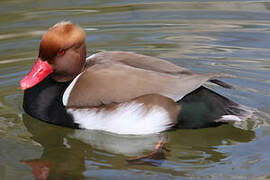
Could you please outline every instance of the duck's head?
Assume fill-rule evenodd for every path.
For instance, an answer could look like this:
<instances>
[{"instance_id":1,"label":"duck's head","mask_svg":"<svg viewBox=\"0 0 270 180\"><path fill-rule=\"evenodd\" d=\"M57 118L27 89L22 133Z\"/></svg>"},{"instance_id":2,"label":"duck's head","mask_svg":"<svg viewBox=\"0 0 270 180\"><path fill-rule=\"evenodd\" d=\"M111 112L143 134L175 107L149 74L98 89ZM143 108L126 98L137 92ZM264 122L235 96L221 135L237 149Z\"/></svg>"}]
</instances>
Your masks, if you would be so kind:
<instances>
[{"instance_id":1,"label":"duck's head","mask_svg":"<svg viewBox=\"0 0 270 180\"><path fill-rule=\"evenodd\" d=\"M49 75L51 75L53 79L59 82L64 82L69 81L76 77L83 69L85 65L86 61L86 55L85 34L84 30L80 27L69 22L60 22L55 25L48 30L43 36L40 44L39 55L35 64L30 72L21 80L20 85L23 90L30 88L36 85Z\"/></svg>"}]
</instances>

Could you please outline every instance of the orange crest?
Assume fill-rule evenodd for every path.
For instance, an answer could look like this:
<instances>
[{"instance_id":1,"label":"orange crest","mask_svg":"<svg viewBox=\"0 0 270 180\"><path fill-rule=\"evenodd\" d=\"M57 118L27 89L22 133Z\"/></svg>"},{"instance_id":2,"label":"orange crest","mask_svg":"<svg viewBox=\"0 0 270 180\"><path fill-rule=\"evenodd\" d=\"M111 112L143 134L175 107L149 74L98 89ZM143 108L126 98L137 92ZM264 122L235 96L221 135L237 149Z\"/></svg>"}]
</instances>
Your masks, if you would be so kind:
<instances>
[{"instance_id":1,"label":"orange crest","mask_svg":"<svg viewBox=\"0 0 270 180\"><path fill-rule=\"evenodd\" d=\"M83 29L82 28L67 21L62 22L58 23L51 28L43 35L40 45L39 53L39 57L43 60L51 61L57 54L60 50L64 50L72 46L73 45L80 44L84 42L85 42L85 33Z\"/></svg>"}]
</instances>

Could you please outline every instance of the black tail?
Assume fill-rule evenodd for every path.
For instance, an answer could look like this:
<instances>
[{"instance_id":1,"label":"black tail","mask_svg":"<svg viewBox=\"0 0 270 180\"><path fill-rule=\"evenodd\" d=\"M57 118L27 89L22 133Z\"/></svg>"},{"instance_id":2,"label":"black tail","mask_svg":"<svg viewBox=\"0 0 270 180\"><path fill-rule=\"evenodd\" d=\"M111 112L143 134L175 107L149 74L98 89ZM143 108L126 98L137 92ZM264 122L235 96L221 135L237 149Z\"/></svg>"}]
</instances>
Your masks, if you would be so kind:
<instances>
[{"instance_id":1,"label":"black tail","mask_svg":"<svg viewBox=\"0 0 270 180\"><path fill-rule=\"evenodd\" d=\"M218 126L222 124L227 123L230 121L239 121L244 120L252 113L249 109L234 102L224 97L205 87L201 86L201 87L192 92L179 101L178 102L182 107L179 117L178 121L177 128L190 129L202 128L214 126Z\"/></svg>"}]
</instances>

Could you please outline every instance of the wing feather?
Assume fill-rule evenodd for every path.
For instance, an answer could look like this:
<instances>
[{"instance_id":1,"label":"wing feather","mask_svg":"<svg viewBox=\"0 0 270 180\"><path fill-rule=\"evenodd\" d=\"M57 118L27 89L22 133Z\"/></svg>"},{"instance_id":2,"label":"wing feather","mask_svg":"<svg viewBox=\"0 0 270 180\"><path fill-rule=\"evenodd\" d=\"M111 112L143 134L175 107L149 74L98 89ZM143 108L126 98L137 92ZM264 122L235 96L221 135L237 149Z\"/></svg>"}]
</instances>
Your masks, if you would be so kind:
<instances>
[{"instance_id":1,"label":"wing feather","mask_svg":"<svg viewBox=\"0 0 270 180\"><path fill-rule=\"evenodd\" d=\"M117 56L115 52L103 52L93 56L92 56L88 63L87 69L83 72L77 80L69 95L67 106L74 107L90 107L104 105L114 103L119 103L127 101L146 94L159 94L170 98L176 101L180 100L183 97L201 86L207 81L226 76L223 74L207 73L207 74L196 73L163 60L142 55L131 53L122 52Z\"/></svg>"}]
</instances>

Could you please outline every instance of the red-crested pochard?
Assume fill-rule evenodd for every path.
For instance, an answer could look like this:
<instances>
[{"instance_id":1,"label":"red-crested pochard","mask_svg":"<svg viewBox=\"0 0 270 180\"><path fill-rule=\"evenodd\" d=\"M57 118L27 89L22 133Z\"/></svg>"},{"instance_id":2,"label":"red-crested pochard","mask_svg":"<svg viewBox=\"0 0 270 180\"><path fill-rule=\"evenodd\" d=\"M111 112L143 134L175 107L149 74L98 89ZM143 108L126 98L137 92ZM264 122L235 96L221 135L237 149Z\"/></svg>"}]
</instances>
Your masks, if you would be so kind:
<instances>
[{"instance_id":1,"label":"red-crested pochard","mask_svg":"<svg viewBox=\"0 0 270 180\"><path fill-rule=\"evenodd\" d=\"M86 58L85 32L82 28L69 22L60 22L52 27L43 36L40 44L39 55L33 68L21 81L20 85L24 92L23 108L27 113L36 118L47 122L70 127L101 130L122 134L145 134L162 132L171 128L197 128L215 126L231 121L241 121L250 113L241 106L201 85L208 81L229 89L228 84L216 79L229 76L224 74L208 73L197 73L160 59L130 52L110 51L99 52Z\"/></svg>"}]
</instances>

